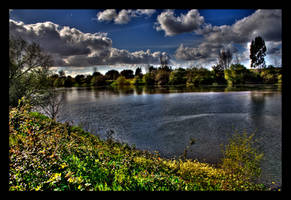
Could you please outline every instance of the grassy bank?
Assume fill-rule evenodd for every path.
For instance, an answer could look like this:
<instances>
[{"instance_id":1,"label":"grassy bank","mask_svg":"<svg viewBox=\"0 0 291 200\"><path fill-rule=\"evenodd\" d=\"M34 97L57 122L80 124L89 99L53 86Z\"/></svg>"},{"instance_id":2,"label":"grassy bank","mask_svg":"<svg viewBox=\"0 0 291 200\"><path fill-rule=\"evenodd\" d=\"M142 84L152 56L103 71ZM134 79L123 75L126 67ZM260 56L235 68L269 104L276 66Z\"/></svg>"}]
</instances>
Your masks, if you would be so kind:
<instances>
[{"instance_id":1,"label":"grassy bank","mask_svg":"<svg viewBox=\"0 0 291 200\"><path fill-rule=\"evenodd\" d=\"M212 191L265 190L264 186L259 184L255 184L241 173L227 170L223 168L216 168L207 163L203 163L193 160L176 160L161 158L159 155L136 149L126 144L119 143L110 139L105 141L83 130L79 127L66 124L59 123L54 120L35 112L30 112L29 105L10 109L9 116L9 191L42 191L46 190L61 191L71 190L86 191Z\"/></svg>"}]
</instances>

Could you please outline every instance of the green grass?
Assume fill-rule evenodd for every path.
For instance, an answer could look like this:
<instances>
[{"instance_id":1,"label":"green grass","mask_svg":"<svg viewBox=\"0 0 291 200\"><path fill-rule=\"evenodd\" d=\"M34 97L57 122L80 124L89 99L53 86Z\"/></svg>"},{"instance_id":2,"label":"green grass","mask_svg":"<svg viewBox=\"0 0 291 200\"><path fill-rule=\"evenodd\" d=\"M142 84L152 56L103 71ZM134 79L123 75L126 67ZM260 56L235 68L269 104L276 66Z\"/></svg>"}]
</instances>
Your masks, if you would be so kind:
<instances>
[{"instance_id":1,"label":"green grass","mask_svg":"<svg viewBox=\"0 0 291 200\"><path fill-rule=\"evenodd\" d=\"M158 153L151 153L139 150L126 144L116 142L111 140L105 141L76 126L69 126L55 121L40 114L29 112L29 107L22 106L17 108L12 108L9 113L9 191L65 191L69 190L86 191L221 191L262 190L266 189L262 185L253 183L247 179L241 179L241 174L232 173L222 168L216 168L209 164L200 162L193 160L180 160L167 159L160 157Z\"/></svg>"}]
</instances>

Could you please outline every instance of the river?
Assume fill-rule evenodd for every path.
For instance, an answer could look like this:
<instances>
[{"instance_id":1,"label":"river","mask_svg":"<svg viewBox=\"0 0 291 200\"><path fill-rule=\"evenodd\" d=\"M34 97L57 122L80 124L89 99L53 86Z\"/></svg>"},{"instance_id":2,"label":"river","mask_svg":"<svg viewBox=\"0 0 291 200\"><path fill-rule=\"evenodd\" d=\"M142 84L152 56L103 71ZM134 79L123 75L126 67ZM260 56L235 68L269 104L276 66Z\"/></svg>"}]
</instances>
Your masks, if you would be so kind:
<instances>
[{"instance_id":1,"label":"river","mask_svg":"<svg viewBox=\"0 0 291 200\"><path fill-rule=\"evenodd\" d=\"M214 164L220 161L222 155L220 146L226 144L233 133L254 133L259 150L265 154L262 163L262 175L261 181L269 185L272 181L281 184L281 152L282 120L282 99L281 90L276 86L255 86L249 85L232 88L223 86L194 88L178 87L149 87L103 88L61 88L64 104L58 120L62 122L69 121L76 125L80 125L85 129L102 138L106 138L108 131L112 130L114 139L134 146L139 149L159 152L161 156L172 158L181 156L188 145L189 147L187 157ZM195 140L195 144L189 146L191 138Z\"/></svg>"}]
</instances>

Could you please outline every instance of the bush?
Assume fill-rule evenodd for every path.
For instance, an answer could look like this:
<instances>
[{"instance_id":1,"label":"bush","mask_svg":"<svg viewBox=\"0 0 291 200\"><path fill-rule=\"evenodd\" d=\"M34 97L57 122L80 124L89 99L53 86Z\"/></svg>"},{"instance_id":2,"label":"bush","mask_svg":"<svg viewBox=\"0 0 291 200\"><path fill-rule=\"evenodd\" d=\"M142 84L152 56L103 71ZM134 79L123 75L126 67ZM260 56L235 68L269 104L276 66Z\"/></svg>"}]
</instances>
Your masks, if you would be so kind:
<instances>
[{"instance_id":1,"label":"bush","mask_svg":"<svg viewBox=\"0 0 291 200\"><path fill-rule=\"evenodd\" d=\"M228 85L238 84L242 84L245 83L246 80L247 70L243 65L239 64L232 64L228 70L227 68L224 72L225 74L225 78L227 81Z\"/></svg>"},{"instance_id":2,"label":"bush","mask_svg":"<svg viewBox=\"0 0 291 200\"><path fill-rule=\"evenodd\" d=\"M249 135L246 133L240 134L236 133L230 138L229 142L225 147L223 151L224 156L222 160L221 168L225 170L228 173L234 174L238 176L242 180L247 182L251 182L256 181L259 176L260 176L261 172L260 164L264 153L259 153L255 146L254 134Z\"/></svg>"},{"instance_id":3,"label":"bush","mask_svg":"<svg viewBox=\"0 0 291 200\"><path fill-rule=\"evenodd\" d=\"M146 73L143 77L143 80L146 85L154 85L155 83L155 73L153 72L148 72L150 73Z\"/></svg>"},{"instance_id":4,"label":"bush","mask_svg":"<svg viewBox=\"0 0 291 200\"><path fill-rule=\"evenodd\" d=\"M188 85L192 85L197 86L203 84L207 84L209 85L213 83L214 82L212 74L208 69L203 68L199 68L193 67L195 68L188 69L187 74L187 80L186 84Z\"/></svg>"},{"instance_id":5,"label":"bush","mask_svg":"<svg viewBox=\"0 0 291 200\"><path fill-rule=\"evenodd\" d=\"M96 86L102 86L106 84L106 81L105 76L101 75L96 75L98 76L93 76L91 80L91 85Z\"/></svg>"},{"instance_id":6,"label":"bush","mask_svg":"<svg viewBox=\"0 0 291 200\"><path fill-rule=\"evenodd\" d=\"M123 76L119 76L116 81L116 83L119 87L120 86L130 85L130 81L128 80Z\"/></svg>"},{"instance_id":7,"label":"bush","mask_svg":"<svg viewBox=\"0 0 291 200\"><path fill-rule=\"evenodd\" d=\"M170 72L166 71L162 69L159 69L155 77L155 81L156 81L158 85L164 85L168 84L169 80L169 78Z\"/></svg>"},{"instance_id":8,"label":"bush","mask_svg":"<svg viewBox=\"0 0 291 200\"><path fill-rule=\"evenodd\" d=\"M186 74L187 76L186 70L182 68L178 68L180 69L177 69L171 72L169 78L169 84L175 85L182 84L186 84L187 79L186 78Z\"/></svg>"},{"instance_id":9,"label":"bush","mask_svg":"<svg viewBox=\"0 0 291 200\"><path fill-rule=\"evenodd\" d=\"M133 81L133 85L144 85L145 83L143 79L144 78L142 78L138 75L134 77Z\"/></svg>"},{"instance_id":10,"label":"bush","mask_svg":"<svg viewBox=\"0 0 291 200\"><path fill-rule=\"evenodd\" d=\"M126 144L116 142L110 137L106 140L102 140L98 137L91 134L76 126L70 126L28 111L31 107L22 100L18 107L10 109L9 116L9 191L28 191L117 191L192 191L233 190L260 190L264 189L261 185L255 184L243 177L256 174L257 165L247 161L254 155L253 150L247 146L252 141L250 137L230 143L226 151L226 158L231 159L224 163L223 168L216 168L209 164L191 160L171 159L161 158L158 153L153 153L139 150ZM246 155L250 155L246 159L240 158ZM258 161L258 154L254 159ZM241 165L239 161L243 161L244 165ZM238 164L242 169L236 167Z\"/></svg>"}]
</instances>

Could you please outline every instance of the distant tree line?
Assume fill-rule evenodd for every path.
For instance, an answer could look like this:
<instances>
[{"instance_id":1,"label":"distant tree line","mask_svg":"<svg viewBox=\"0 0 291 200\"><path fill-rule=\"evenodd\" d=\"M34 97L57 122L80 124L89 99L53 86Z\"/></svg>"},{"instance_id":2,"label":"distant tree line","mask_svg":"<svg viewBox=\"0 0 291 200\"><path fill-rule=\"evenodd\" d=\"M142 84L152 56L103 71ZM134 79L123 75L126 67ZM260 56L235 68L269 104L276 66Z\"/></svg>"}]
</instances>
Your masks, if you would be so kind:
<instances>
[{"instance_id":1,"label":"distant tree line","mask_svg":"<svg viewBox=\"0 0 291 200\"><path fill-rule=\"evenodd\" d=\"M219 64L216 65L212 66L211 70L202 67L180 68L174 70L169 67L158 67L158 68L151 66L148 72L144 74L141 72L141 68L137 68L135 71L128 69L123 70L119 72L116 70L110 70L103 75L99 72L95 72L91 75L78 75L74 78L70 76L65 76L63 71L53 75L49 78L54 87L92 86L121 85L189 85L193 86L204 85L221 85L226 84L230 85L241 84L272 84L281 83L282 79L282 70L281 68L270 65L262 69L247 69L243 64L232 64L226 70Z\"/></svg>"},{"instance_id":2,"label":"distant tree line","mask_svg":"<svg viewBox=\"0 0 291 200\"><path fill-rule=\"evenodd\" d=\"M209 69L201 67L196 67L172 69L169 65L168 58L160 57L161 64L160 67L150 66L144 75L140 67L134 71L130 69L125 69L120 72L114 69L107 71L104 75L97 71L95 66L91 75L86 75L80 74L74 77L67 76L63 70L59 71L58 74L52 74L48 67L53 66L52 58L43 52L39 45L35 43L28 43L20 38L9 38L9 105L15 106L20 98L24 96L32 100L37 104L41 98L34 98L39 97L46 99L52 95L53 88L58 87L91 86L104 86L109 85L113 86L134 85L188 85L192 86L205 85L215 85L226 84L230 85L250 83L263 84L271 84L282 83L282 71L281 67L270 65L266 66L264 58L266 55L266 48L264 40L260 37L256 37L251 43L250 50L251 69L249 69L240 63L238 58L234 64L232 52L228 49L220 51L218 55L218 62Z\"/></svg>"}]
</instances>

